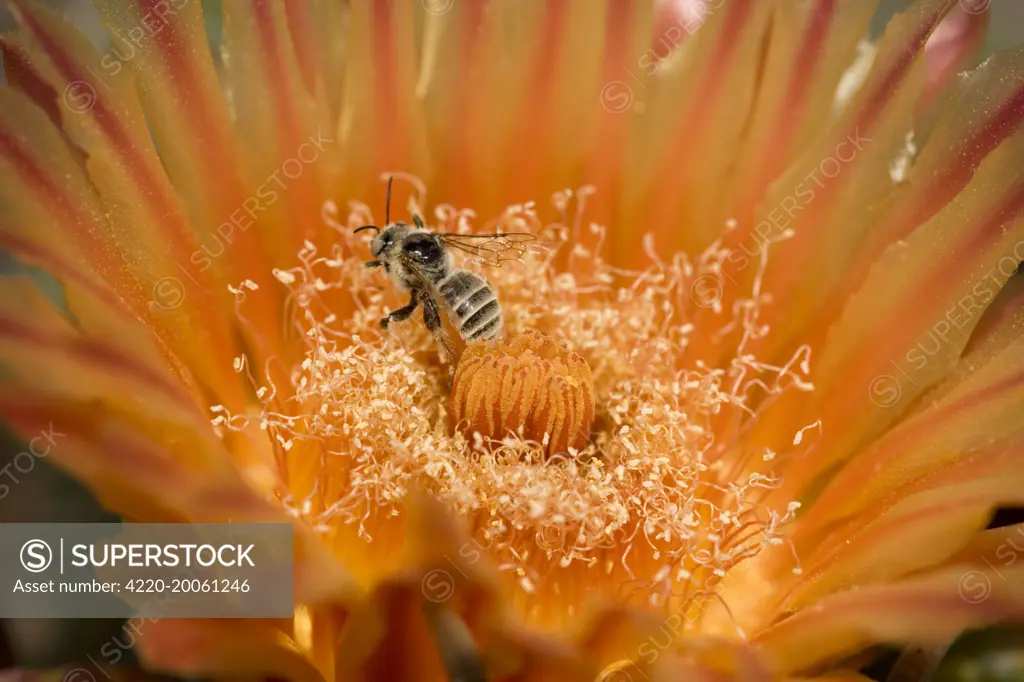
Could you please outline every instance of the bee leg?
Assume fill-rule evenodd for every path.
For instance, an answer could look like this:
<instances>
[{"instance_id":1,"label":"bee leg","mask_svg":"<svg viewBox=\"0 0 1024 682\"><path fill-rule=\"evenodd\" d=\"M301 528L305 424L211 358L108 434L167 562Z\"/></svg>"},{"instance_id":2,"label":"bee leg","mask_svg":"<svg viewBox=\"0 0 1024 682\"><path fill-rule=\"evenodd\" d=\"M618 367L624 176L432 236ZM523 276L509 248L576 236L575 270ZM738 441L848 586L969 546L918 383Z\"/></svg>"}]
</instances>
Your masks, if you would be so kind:
<instances>
[{"instance_id":1,"label":"bee leg","mask_svg":"<svg viewBox=\"0 0 1024 682\"><path fill-rule=\"evenodd\" d=\"M441 317L435 302L427 292L421 292L421 297L423 305L423 316L425 325L432 335L443 347L450 361L454 356L451 349L445 339Z\"/></svg>"},{"instance_id":2,"label":"bee leg","mask_svg":"<svg viewBox=\"0 0 1024 682\"><path fill-rule=\"evenodd\" d=\"M382 328L387 329L390 321L404 321L408 319L416 309L419 303L419 299L416 293L413 293L410 303L403 307L390 312L384 317L380 321Z\"/></svg>"},{"instance_id":3,"label":"bee leg","mask_svg":"<svg viewBox=\"0 0 1024 682\"><path fill-rule=\"evenodd\" d=\"M372 260L364 263L364 268L373 268L380 267L384 265L383 261L376 260Z\"/></svg>"}]
</instances>

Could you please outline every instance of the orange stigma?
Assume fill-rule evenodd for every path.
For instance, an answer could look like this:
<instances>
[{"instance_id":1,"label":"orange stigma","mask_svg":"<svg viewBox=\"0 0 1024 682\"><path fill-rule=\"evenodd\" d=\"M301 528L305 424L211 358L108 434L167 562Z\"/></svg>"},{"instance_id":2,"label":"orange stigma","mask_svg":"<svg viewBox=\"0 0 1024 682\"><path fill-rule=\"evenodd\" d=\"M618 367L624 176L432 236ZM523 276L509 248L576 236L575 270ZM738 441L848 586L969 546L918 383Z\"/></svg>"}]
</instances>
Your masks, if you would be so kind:
<instances>
[{"instance_id":1,"label":"orange stigma","mask_svg":"<svg viewBox=\"0 0 1024 682\"><path fill-rule=\"evenodd\" d=\"M540 443L546 456L581 450L587 445L594 414L594 389L590 368L584 359L564 345L538 332L528 331L510 339L494 343L479 342L468 345L457 366L449 402L452 416L457 428L469 434L478 433L486 438L501 440L513 433L525 439Z\"/></svg>"}]
</instances>

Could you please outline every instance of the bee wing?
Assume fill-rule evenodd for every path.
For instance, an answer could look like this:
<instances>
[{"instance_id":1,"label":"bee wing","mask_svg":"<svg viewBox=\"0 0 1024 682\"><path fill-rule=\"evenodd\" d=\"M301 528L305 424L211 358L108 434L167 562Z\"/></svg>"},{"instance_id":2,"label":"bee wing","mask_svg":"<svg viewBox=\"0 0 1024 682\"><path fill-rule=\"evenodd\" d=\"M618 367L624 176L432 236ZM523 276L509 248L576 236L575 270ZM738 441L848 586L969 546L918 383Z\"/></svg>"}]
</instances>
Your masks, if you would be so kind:
<instances>
[{"instance_id":1,"label":"bee wing","mask_svg":"<svg viewBox=\"0 0 1024 682\"><path fill-rule=\"evenodd\" d=\"M528 243L536 239L535 235L523 233L464 234L454 233L442 233L437 235L449 247L472 255L486 264L497 266L504 262L521 259L528 249Z\"/></svg>"}]
</instances>

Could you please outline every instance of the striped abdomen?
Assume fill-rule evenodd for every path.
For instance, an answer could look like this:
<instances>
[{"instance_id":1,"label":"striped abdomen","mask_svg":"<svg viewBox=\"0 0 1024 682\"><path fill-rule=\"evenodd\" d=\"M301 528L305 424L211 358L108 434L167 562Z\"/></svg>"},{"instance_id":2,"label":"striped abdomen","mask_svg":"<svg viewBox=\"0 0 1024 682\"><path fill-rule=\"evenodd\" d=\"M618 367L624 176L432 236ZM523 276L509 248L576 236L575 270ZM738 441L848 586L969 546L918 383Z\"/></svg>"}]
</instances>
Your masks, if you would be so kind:
<instances>
[{"instance_id":1,"label":"striped abdomen","mask_svg":"<svg viewBox=\"0 0 1024 682\"><path fill-rule=\"evenodd\" d=\"M496 338L502 331L502 322L500 306L494 293L486 281L481 277L467 270L456 269L436 283L438 294L447 304L452 322L466 341Z\"/></svg>"}]
</instances>

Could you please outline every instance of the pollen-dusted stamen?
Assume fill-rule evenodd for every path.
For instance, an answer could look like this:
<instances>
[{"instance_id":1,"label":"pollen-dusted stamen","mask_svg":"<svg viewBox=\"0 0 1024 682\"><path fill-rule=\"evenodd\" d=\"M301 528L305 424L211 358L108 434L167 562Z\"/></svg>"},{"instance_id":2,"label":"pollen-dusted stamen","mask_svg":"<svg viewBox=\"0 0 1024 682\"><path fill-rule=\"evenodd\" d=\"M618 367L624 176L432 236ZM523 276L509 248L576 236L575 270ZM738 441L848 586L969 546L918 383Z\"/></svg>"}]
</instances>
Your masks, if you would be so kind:
<instances>
[{"instance_id":1,"label":"pollen-dusted stamen","mask_svg":"<svg viewBox=\"0 0 1024 682\"><path fill-rule=\"evenodd\" d=\"M570 448L581 450L587 444L594 415L594 389L590 368L584 359L564 345L538 332L529 331L498 343L476 342L468 346L458 364L450 396L450 411L457 428L499 441L512 433L540 443L546 456L568 452Z\"/></svg>"}]
</instances>

